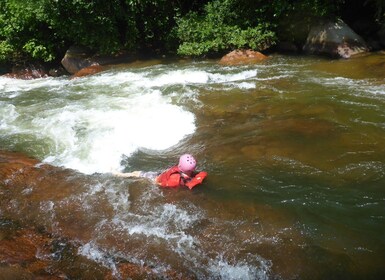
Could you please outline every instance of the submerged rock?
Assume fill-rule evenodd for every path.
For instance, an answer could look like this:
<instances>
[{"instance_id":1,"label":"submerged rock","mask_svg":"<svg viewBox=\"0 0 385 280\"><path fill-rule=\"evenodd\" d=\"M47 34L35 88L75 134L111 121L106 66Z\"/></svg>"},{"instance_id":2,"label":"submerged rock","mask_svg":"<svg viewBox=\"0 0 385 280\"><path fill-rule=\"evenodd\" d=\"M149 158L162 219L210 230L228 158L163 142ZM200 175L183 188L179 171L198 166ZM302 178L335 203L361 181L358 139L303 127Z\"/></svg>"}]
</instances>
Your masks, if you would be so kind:
<instances>
[{"instance_id":1,"label":"submerged rock","mask_svg":"<svg viewBox=\"0 0 385 280\"><path fill-rule=\"evenodd\" d=\"M231 65L250 64L257 63L267 59L268 57L265 55L259 52L251 50L235 50L222 57L219 63L225 65Z\"/></svg>"},{"instance_id":2,"label":"submerged rock","mask_svg":"<svg viewBox=\"0 0 385 280\"><path fill-rule=\"evenodd\" d=\"M104 69L104 67L98 64L94 65L92 65L88 67L82 69L77 72L71 77L72 79L75 78L83 77L95 74L103 71Z\"/></svg>"},{"instance_id":3,"label":"submerged rock","mask_svg":"<svg viewBox=\"0 0 385 280\"><path fill-rule=\"evenodd\" d=\"M48 165L20 153L0 151L0 264L0 280L4 274L10 277L4 279L123 279L155 279L163 278L146 265L131 263L123 259L118 261L116 269L111 269L97 259L90 259L85 255L79 253L79 248L92 241L96 226L100 221L101 217L107 218L112 216L111 205L102 197L85 194L86 189L91 185L99 184L100 177L81 174L73 170ZM172 271L166 271L167 279L181 279ZM14 222L18 226L11 226ZM94 204L90 205L88 199Z\"/></svg>"},{"instance_id":4,"label":"submerged rock","mask_svg":"<svg viewBox=\"0 0 385 280\"><path fill-rule=\"evenodd\" d=\"M341 20L338 21L322 21L311 29L307 38L306 44L304 45L303 49L306 53L313 54L322 54L332 56L332 57L349 58L354 55L370 51L365 41L358 35L347 25Z\"/></svg>"},{"instance_id":5,"label":"submerged rock","mask_svg":"<svg viewBox=\"0 0 385 280\"><path fill-rule=\"evenodd\" d=\"M2 265L0 268L0 279L91 279L105 279L109 274L107 268L95 262L78 255L77 252L76 243L72 243L66 240L45 232L37 230L33 228L16 229L9 233L2 239L0 239L0 262Z\"/></svg>"},{"instance_id":6,"label":"submerged rock","mask_svg":"<svg viewBox=\"0 0 385 280\"><path fill-rule=\"evenodd\" d=\"M39 78L45 78L49 76L48 73L44 67L40 65L32 65L32 64L28 66L18 67L14 67L10 73L3 75L6 77L18 79L29 80Z\"/></svg>"}]
</instances>

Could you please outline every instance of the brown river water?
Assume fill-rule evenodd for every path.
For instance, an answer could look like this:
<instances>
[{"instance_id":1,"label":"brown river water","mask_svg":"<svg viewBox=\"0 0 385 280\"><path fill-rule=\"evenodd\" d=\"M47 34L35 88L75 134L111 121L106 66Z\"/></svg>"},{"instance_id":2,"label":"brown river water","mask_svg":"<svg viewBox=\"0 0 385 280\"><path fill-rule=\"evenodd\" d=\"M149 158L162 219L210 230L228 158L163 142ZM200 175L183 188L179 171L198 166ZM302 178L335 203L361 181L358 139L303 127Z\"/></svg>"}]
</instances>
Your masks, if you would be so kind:
<instances>
[{"instance_id":1,"label":"brown river water","mask_svg":"<svg viewBox=\"0 0 385 280\"><path fill-rule=\"evenodd\" d=\"M96 75L79 79L53 78L25 81L0 78L0 248L7 248L13 239L20 254L33 246L27 258L0 252L0 271L6 279L45 277L56 279L161 279L385 279L385 53L376 53L347 60L331 60L315 57L273 55L262 64L239 66L221 66L215 61L149 61L113 67ZM176 162L179 155L186 152L194 154L198 161L198 168L207 171L209 175L203 184L193 189L161 189L148 180L119 178L112 175L110 171L160 171Z\"/></svg>"}]
</instances>

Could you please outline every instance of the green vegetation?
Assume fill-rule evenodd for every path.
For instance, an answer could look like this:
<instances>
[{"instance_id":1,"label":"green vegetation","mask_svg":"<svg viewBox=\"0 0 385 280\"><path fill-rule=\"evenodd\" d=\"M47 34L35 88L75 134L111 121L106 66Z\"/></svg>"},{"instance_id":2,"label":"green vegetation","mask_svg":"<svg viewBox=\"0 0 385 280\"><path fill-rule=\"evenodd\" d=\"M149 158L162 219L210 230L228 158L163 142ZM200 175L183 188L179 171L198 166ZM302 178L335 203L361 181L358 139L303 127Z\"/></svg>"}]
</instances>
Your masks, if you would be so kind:
<instances>
[{"instance_id":1,"label":"green vegetation","mask_svg":"<svg viewBox=\"0 0 385 280\"><path fill-rule=\"evenodd\" d=\"M164 44L171 40L170 35L172 29L175 25L175 17L178 11L184 8L177 5L178 1L156 0L69 0L65 1L55 0L0 0L0 60L14 60L36 59L50 61L61 57L67 48L73 44L85 46L98 53L110 54L122 49L133 50L148 48L164 48Z\"/></svg>"},{"instance_id":2,"label":"green vegetation","mask_svg":"<svg viewBox=\"0 0 385 280\"><path fill-rule=\"evenodd\" d=\"M271 46L275 40L275 34L268 27L268 23L262 22L255 20L245 19L241 9L237 9L237 4L242 1L232 0L215 0L210 2L204 7L204 11L201 15L194 11L191 12L177 22L177 32L178 38L182 41L178 49L178 53L184 55L201 55L220 52L231 49L247 47L254 49L263 50Z\"/></svg>"},{"instance_id":3,"label":"green vegetation","mask_svg":"<svg viewBox=\"0 0 385 280\"><path fill-rule=\"evenodd\" d=\"M301 44L311 23L321 17L345 17L354 9L358 11L356 17L372 18L372 24L384 24L385 4L383 0L350 1L344 0L274 0L270 1L254 0L111 0L0 0L0 62L13 62L34 60L47 61L59 60L70 45L80 45L85 46L98 53L110 54L121 50L151 52L170 52L184 55L201 56L220 53L237 48L250 48L256 50L263 50L283 40Z\"/></svg>"}]
</instances>

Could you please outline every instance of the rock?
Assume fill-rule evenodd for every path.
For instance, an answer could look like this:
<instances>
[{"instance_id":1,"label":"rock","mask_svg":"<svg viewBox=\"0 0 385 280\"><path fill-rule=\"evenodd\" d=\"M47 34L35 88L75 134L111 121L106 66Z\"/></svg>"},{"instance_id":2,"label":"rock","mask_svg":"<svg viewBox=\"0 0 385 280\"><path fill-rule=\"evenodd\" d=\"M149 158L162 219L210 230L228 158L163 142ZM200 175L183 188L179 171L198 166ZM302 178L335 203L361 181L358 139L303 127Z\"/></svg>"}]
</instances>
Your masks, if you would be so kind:
<instances>
[{"instance_id":1,"label":"rock","mask_svg":"<svg viewBox=\"0 0 385 280\"><path fill-rule=\"evenodd\" d=\"M104 278L104 280L130 279L157 279L180 280L188 280L196 278L191 278L179 275L176 271L170 270L163 272L164 276L159 276L156 272L152 271L149 267L137 265L123 262L118 264L115 271L110 271Z\"/></svg>"},{"instance_id":2,"label":"rock","mask_svg":"<svg viewBox=\"0 0 385 280\"><path fill-rule=\"evenodd\" d=\"M82 69L75 73L71 78L71 79L76 78L82 77L95 74L100 72L104 70L104 67L98 64L96 64Z\"/></svg>"},{"instance_id":3,"label":"rock","mask_svg":"<svg viewBox=\"0 0 385 280\"><path fill-rule=\"evenodd\" d=\"M356 54L367 52L369 51L368 47L364 40L358 35L348 26L341 20L336 21L324 21L317 25L312 27L308 35L306 43L303 48L304 51L310 54L321 54L328 55L333 57L348 58Z\"/></svg>"},{"instance_id":4,"label":"rock","mask_svg":"<svg viewBox=\"0 0 385 280\"><path fill-rule=\"evenodd\" d=\"M67 51L61 62L66 71L71 74L74 74L83 68L98 64L98 63L92 60L91 58L92 54L87 48L76 46L71 46Z\"/></svg>"},{"instance_id":5,"label":"rock","mask_svg":"<svg viewBox=\"0 0 385 280\"><path fill-rule=\"evenodd\" d=\"M16 279L29 280L33 280L34 278L33 274L28 271L22 267L18 265L12 266L2 266L4 265L0 266L0 280L4 280L13 279L18 280Z\"/></svg>"},{"instance_id":6,"label":"rock","mask_svg":"<svg viewBox=\"0 0 385 280\"><path fill-rule=\"evenodd\" d=\"M8 236L0 241L0 261L10 264L25 263L32 263L38 261L36 257L38 250L43 250L46 246L47 248L48 238L39 235L32 231L22 230L17 230L19 231L13 232L12 236ZM44 254L47 252L41 252Z\"/></svg>"},{"instance_id":7,"label":"rock","mask_svg":"<svg viewBox=\"0 0 385 280\"><path fill-rule=\"evenodd\" d=\"M13 67L12 72L4 75L6 77L18 79L29 80L39 78L43 78L48 77L48 74L44 67L40 65L34 65L30 64L32 65L22 67L18 66Z\"/></svg>"},{"instance_id":8,"label":"rock","mask_svg":"<svg viewBox=\"0 0 385 280\"><path fill-rule=\"evenodd\" d=\"M28 230L24 229L22 230L13 228L4 238L0 239L0 262L2 265L0 268L0 279L61 279L62 274L60 271L50 272L52 265L55 261L53 258L55 252L53 245L54 241L48 234L38 233L36 231L29 229Z\"/></svg>"},{"instance_id":9,"label":"rock","mask_svg":"<svg viewBox=\"0 0 385 280\"><path fill-rule=\"evenodd\" d=\"M68 198L79 196L83 191L85 185L94 184L100 179L89 175L79 174L73 170L43 164L37 160L19 153L0 150L0 280L5 279L122 279L179 279L177 273L171 270L160 274L145 265L135 264L120 260L116 267L118 274L107 267L78 253L79 246L91 242L94 234L95 225L99 223L101 217L107 217L113 213L103 199L90 208L82 209L83 200L72 200ZM55 205L53 210L50 205ZM117 243L111 243L113 247ZM4 274L7 278L1 278ZM165 274L167 278L161 276Z\"/></svg>"},{"instance_id":10,"label":"rock","mask_svg":"<svg viewBox=\"0 0 385 280\"><path fill-rule=\"evenodd\" d=\"M0 240L0 280L5 279L45 279L49 280L72 279L105 279L111 272L97 263L79 256L75 255L77 250L76 246L76 242L69 242L65 239L58 238L51 234L39 231L32 227L27 229L14 229L8 233L6 237ZM72 258L73 264L69 264L65 257L66 254L73 254ZM138 266L137 270L142 267ZM86 266L88 270L84 269ZM128 277L131 275L127 273Z\"/></svg>"},{"instance_id":11,"label":"rock","mask_svg":"<svg viewBox=\"0 0 385 280\"><path fill-rule=\"evenodd\" d=\"M71 74L76 74L81 70L93 66L102 65L102 66L114 64L118 64L132 62L134 58L132 54L124 52L120 52L113 55L95 55L90 51L86 48L77 46L71 46L67 51L61 62L66 71ZM97 69L97 67L93 67L91 71ZM94 74L89 71L87 75ZM87 71L84 72L87 73Z\"/></svg>"},{"instance_id":12,"label":"rock","mask_svg":"<svg viewBox=\"0 0 385 280\"><path fill-rule=\"evenodd\" d=\"M53 77L58 77L66 75L68 75L68 72L62 67L59 67L55 68L49 70L49 75Z\"/></svg>"},{"instance_id":13,"label":"rock","mask_svg":"<svg viewBox=\"0 0 385 280\"><path fill-rule=\"evenodd\" d=\"M231 52L222 57L219 63L225 65L231 65L250 64L257 63L267 59L268 57L261 53L256 51L250 50L235 50Z\"/></svg>"},{"instance_id":14,"label":"rock","mask_svg":"<svg viewBox=\"0 0 385 280\"><path fill-rule=\"evenodd\" d=\"M55 77L63 76L68 74L64 68L62 67L58 67L53 69L47 70L48 69L48 65L43 65L39 63L34 63L36 64L31 64L27 66L15 66L11 69L9 73L4 74L4 77L27 80L35 79L40 78L45 78L50 76Z\"/></svg>"}]
</instances>

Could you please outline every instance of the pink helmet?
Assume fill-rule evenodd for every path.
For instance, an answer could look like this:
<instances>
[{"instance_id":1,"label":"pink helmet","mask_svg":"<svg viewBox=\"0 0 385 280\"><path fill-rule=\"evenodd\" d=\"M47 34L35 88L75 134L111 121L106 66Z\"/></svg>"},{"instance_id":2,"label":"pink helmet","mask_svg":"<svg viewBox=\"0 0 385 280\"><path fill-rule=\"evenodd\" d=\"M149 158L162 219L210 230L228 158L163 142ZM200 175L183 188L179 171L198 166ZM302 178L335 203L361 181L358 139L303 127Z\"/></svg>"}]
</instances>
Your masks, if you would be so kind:
<instances>
[{"instance_id":1,"label":"pink helmet","mask_svg":"<svg viewBox=\"0 0 385 280\"><path fill-rule=\"evenodd\" d=\"M195 170L196 165L196 161L192 155L189 154L185 154L180 157L178 166L181 171L184 172L190 172Z\"/></svg>"}]
</instances>

